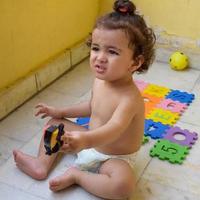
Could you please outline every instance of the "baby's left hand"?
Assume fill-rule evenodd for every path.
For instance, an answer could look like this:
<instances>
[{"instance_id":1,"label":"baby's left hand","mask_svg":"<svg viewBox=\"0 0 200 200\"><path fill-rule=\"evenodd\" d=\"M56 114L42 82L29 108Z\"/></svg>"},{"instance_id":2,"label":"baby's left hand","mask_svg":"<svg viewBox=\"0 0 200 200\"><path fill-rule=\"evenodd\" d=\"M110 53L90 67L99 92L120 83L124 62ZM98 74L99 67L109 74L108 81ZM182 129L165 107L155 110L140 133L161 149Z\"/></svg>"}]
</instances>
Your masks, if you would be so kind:
<instances>
[{"instance_id":1,"label":"baby's left hand","mask_svg":"<svg viewBox=\"0 0 200 200\"><path fill-rule=\"evenodd\" d=\"M65 132L65 133L61 138L61 139L63 142L63 144L61 148L60 147L60 151L64 152L65 153L74 153L79 152L84 149L86 148L86 138L84 132L76 131L72 131L70 132Z\"/></svg>"}]
</instances>

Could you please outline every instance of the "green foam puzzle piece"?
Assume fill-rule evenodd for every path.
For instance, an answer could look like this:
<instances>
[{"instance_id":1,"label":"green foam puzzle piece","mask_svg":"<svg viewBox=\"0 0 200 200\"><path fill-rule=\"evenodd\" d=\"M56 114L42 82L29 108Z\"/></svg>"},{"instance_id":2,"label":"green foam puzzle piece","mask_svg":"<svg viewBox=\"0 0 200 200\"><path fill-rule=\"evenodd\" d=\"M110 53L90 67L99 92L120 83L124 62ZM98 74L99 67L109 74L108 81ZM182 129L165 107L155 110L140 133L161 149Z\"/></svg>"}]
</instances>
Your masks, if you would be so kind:
<instances>
[{"instance_id":1,"label":"green foam puzzle piece","mask_svg":"<svg viewBox=\"0 0 200 200\"><path fill-rule=\"evenodd\" d=\"M146 144L145 143L149 142L149 138L147 136L143 136L143 139L142 144Z\"/></svg>"},{"instance_id":2,"label":"green foam puzzle piece","mask_svg":"<svg viewBox=\"0 0 200 200\"><path fill-rule=\"evenodd\" d=\"M169 141L170 140L166 140L162 139L163 140L158 140L156 144L154 146L150 151L150 156L155 157L156 155L159 159L163 160L167 160L171 163L176 164L174 163L182 164L186 156L189 152L189 148L185 146L180 145Z\"/></svg>"}]
</instances>

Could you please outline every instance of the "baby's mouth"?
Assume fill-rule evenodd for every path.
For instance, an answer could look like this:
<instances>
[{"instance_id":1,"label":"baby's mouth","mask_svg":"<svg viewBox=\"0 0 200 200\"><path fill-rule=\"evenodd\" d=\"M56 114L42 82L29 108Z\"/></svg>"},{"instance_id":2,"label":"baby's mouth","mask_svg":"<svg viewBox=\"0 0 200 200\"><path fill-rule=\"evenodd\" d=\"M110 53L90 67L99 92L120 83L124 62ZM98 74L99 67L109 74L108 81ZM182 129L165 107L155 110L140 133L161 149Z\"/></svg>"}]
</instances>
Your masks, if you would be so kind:
<instances>
[{"instance_id":1,"label":"baby's mouth","mask_svg":"<svg viewBox=\"0 0 200 200\"><path fill-rule=\"evenodd\" d=\"M95 65L95 68L98 73L103 73L106 69L106 68L100 65Z\"/></svg>"}]
</instances>

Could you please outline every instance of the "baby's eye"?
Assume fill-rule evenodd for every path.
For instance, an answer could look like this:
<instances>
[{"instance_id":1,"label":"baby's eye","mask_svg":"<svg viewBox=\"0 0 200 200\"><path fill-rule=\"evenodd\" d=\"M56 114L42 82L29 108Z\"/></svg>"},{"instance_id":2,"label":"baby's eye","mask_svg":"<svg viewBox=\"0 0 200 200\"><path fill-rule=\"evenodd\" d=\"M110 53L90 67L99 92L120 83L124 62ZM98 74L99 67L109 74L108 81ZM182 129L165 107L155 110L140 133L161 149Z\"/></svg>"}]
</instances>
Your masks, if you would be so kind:
<instances>
[{"instance_id":1,"label":"baby's eye","mask_svg":"<svg viewBox=\"0 0 200 200\"><path fill-rule=\"evenodd\" d=\"M109 50L109 53L113 55L119 55L119 53L114 50Z\"/></svg>"},{"instance_id":2,"label":"baby's eye","mask_svg":"<svg viewBox=\"0 0 200 200\"><path fill-rule=\"evenodd\" d=\"M98 51L100 49L97 47L91 47L91 50L94 51Z\"/></svg>"}]
</instances>

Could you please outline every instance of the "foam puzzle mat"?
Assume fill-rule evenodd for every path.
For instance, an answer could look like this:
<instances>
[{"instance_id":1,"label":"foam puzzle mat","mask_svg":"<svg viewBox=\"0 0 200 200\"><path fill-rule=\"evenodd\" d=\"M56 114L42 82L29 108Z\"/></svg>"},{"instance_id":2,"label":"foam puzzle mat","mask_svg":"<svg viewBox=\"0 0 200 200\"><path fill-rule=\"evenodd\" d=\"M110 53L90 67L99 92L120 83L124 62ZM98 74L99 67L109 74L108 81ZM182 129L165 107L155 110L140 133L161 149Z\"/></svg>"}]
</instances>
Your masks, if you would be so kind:
<instances>
[{"instance_id":1,"label":"foam puzzle mat","mask_svg":"<svg viewBox=\"0 0 200 200\"><path fill-rule=\"evenodd\" d=\"M178 120L195 98L194 94L183 91L177 90L172 89L154 84L148 83L141 80L135 80L135 82L142 95L144 99L145 105L145 122L143 144L147 143L151 137L151 139L158 140L151 149L149 154L153 157L157 157L162 160L166 160L174 164L182 164L195 142L198 138L198 133L194 132L182 128L175 125ZM81 125L87 128L90 118L77 118L77 124Z\"/></svg>"}]
</instances>

